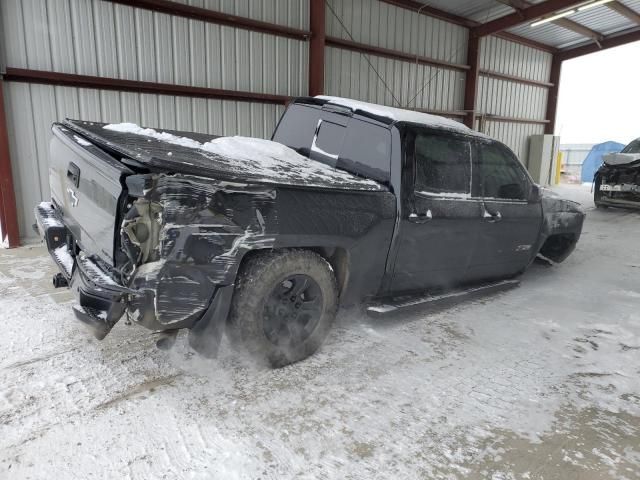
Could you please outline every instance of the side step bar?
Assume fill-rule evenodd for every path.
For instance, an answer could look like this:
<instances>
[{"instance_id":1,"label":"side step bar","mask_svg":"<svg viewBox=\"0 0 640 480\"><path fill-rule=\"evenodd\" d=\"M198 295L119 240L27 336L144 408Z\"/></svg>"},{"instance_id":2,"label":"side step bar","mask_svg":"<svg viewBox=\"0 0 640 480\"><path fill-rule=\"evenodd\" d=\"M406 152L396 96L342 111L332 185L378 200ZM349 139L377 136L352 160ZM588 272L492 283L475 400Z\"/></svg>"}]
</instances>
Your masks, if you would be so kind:
<instances>
[{"instance_id":1,"label":"side step bar","mask_svg":"<svg viewBox=\"0 0 640 480\"><path fill-rule=\"evenodd\" d=\"M394 298L371 304L366 309L368 314L376 316L391 313L409 307L415 307L423 305L434 305L451 301L456 300L462 301L472 297L487 295L507 290L519 286L520 280L514 279L480 285L480 286L462 290L455 290L441 294L433 295L405 296Z\"/></svg>"}]
</instances>

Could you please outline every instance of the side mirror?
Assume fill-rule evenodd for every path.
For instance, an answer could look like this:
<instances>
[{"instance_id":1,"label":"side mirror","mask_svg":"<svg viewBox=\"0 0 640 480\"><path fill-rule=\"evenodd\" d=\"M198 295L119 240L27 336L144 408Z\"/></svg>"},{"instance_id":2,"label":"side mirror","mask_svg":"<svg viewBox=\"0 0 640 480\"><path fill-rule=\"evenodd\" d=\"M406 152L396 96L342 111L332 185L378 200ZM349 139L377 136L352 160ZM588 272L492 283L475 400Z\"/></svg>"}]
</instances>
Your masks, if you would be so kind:
<instances>
[{"instance_id":1,"label":"side mirror","mask_svg":"<svg viewBox=\"0 0 640 480\"><path fill-rule=\"evenodd\" d=\"M537 203L541 201L542 195L540 186L536 184L533 184L531 188L529 198L529 202L533 203Z\"/></svg>"}]
</instances>

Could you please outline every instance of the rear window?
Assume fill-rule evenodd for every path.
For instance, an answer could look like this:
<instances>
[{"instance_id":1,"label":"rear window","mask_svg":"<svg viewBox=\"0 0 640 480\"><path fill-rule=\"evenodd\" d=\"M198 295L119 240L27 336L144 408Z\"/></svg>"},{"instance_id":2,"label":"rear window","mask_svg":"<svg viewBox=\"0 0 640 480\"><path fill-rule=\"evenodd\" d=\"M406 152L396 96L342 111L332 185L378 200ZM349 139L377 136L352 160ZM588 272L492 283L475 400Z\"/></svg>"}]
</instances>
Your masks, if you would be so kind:
<instances>
[{"instance_id":1,"label":"rear window","mask_svg":"<svg viewBox=\"0 0 640 480\"><path fill-rule=\"evenodd\" d=\"M274 134L272 140L283 144L295 150L302 155L360 176L383 182L390 182L391 146L391 133L388 128L369 121L319 109L312 106L293 104L287 109ZM317 129L317 136L314 147L312 143Z\"/></svg>"},{"instance_id":2,"label":"rear window","mask_svg":"<svg viewBox=\"0 0 640 480\"><path fill-rule=\"evenodd\" d=\"M287 146L295 150L302 155L309 157L311 145L318 122L321 117L322 111L318 109L301 105L294 104L289 106L285 114L282 118L273 136L272 140Z\"/></svg>"}]
</instances>

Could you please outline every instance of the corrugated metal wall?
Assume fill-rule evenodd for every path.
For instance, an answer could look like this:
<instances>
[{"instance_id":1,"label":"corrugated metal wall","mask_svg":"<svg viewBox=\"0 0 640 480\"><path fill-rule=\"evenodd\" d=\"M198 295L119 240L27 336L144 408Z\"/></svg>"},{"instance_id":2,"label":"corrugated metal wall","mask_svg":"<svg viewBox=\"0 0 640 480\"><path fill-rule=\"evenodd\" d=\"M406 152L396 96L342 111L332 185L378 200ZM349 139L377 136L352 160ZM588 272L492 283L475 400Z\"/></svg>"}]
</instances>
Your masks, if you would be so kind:
<instances>
[{"instance_id":1,"label":"corrugated metal wall","mask_svg":"<svg viewBox=\"0 0 640 480\"><path fill-rule=\"evenodd\" d=\"M423 109L456 111L462 109L463 103L465 74L459 71L429 66L334 48L328 48L326 54L325 79L325 90L328 95L344 96L360 100L389 105ZM327 35L370 45L455 63L465 64L468 29L385 3L367 0L328 0L326 10Z\"/></svg>"},{"instance_id":2,"label":"corrugated metal wall","mask_svg":"<svg viewBox=\"0 0 640 480\"><path fill-rule=\"evenodd\" d=\"M519 157L523 163L527 164L528 146L529 135L544 134L544 124L493 121L489 119L491 115L538 120L545 120L548 89L542 86L523 84L508 80L492 78L480 75L476 108L480 114L487 115L484 132L508 145ZM495 72L541 82L549 82L552 55L543 51L495 37L486 37L481 41L480 60L480 68Z\"/></svg>"},{"instance_id":3,"label":"corrugated metal wall","mask_svg":"<svg viewBox=\"0 0 640 480\"><path fill-rule=\"evenodd\" d=\"M294 96L308 94L308 46L306 42L142 10L98 0L0 0L0 11L4 33L1 40L5 66L126 79ZM48 145L51 122L67 117L112 122L130 121L153 127L229 135L236 134L269 138L284 106L245 102L106 91L6 82L5 87L12 163L22 236L31 236L32 206L49 197L48 176ZM191 0L183 3L301 29L308 29L309 9L308 0L220 1Z\"/></svg>"},{"instance_id":4,"label":"corrugated metal wall","mask_svg":"<svg viewBox=\"0 0 640 480\"><path fill-rule=\"evenodd\" d=\"M309 43L120 5L103 0L0 0L0 67L23 68L124 79L295 96L308 93ZM121 92L7 82L5 88L12 160L22 236L31 235L32 207L49 196L47 176L49 127L53 121L67 117L109 122L131 121L148 126L228 135L237 134L269 138L283 107L278 105ZM326 48L325 93L378 103L427 110L462 111L466 72L329 47ZM458 64L466 64L468 29L376 0L328 0L326 7L327 36ZM480 76L478 106L480 113L544 120L547 88ZM309 0L180 0L178 2L303 30L309 30ZM552 55L513 42L491 37L482 40L481 68L538 81L548 81ZM526 162L528 136L544 132L542 124L485 121L485 132L505 142Z\"/></svg>"}]
</instances>

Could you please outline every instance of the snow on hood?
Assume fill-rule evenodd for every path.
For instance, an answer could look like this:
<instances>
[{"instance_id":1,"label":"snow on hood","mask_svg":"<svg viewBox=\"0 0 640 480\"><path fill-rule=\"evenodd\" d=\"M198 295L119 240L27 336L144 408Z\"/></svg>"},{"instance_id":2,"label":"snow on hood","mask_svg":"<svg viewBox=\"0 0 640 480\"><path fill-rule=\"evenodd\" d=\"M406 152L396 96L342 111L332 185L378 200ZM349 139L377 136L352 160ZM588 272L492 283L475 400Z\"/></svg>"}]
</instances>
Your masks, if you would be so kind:
<instances>
[{"instance_id":1,"label":"snow on hood","mask_svg":"<svg viewBox=\"0 0 640 480\"><path fill-rule=\"evenodd\" d=\"M386 106L359 101L340 97L326 96L316 96L315 98L328 101L331 104L345 107L350 109L354 112L358 110L377 116L389 119L395 121L409 122L422 124L426 126L451 130L466 134L487 138L486 135L471 129L465 125L457 121L444 117L417 111Z\"/></svg>"},{"instance_id":2,"label":"snow on hood","mask_svg":"<svg viewBox=\"0 0 640 480\"><path fill-rule=\"evenodd\" d=\"M322 186L341 184L347 184L357 186L363 186L370 190L382 190L383 186L372 180L359 177L350 173L302 156L292 149L279 143L268 140L239 136L215 138L205 143L186 137L179 136L149 128L144 128L132 123L106 124L104 129L118 132L146 136L154 138L167 143L214 154L218 157L222 157L231 169L239 171L248 171L261 177L266 181L272 180L290 184L292 180L311 186L318 184Z\"/></svg>"}]
</instances>

